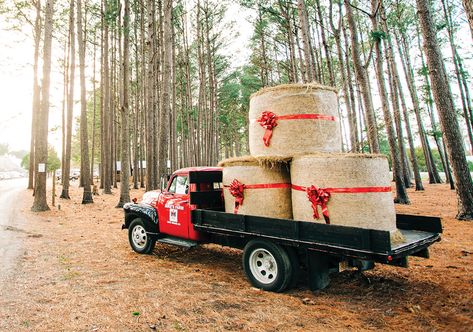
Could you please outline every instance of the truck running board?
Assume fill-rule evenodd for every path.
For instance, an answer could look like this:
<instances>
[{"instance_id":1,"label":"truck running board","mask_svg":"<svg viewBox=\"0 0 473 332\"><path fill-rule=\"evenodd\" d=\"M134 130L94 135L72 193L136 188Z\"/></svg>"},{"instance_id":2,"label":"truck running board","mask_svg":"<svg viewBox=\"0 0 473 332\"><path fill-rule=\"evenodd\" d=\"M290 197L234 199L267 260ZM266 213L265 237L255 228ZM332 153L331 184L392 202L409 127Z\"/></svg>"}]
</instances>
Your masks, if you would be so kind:
<instances>
[{"instance_id":1,"label":"truck running board","mask_svg":"<svg viewBox=\"0 0 473 332\"><path fill-rule=\"evenodd\" d=\"M174 237L163 237L165 238L160 238L157 240L158 242L167 244L174 245L186 248L191 248L197 246L197 242L189 240L186 240Z\"/></svg>"}]
</instances>

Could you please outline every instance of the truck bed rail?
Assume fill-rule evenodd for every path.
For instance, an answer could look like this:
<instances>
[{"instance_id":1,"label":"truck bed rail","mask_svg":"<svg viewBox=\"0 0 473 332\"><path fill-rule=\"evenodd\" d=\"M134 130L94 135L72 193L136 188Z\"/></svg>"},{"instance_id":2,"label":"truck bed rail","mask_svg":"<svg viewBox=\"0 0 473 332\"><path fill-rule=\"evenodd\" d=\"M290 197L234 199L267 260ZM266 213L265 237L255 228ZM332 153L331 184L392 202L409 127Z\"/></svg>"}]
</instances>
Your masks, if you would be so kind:
<instances>
[{"instance_id":1,"label":"truck bed rail","mask_svg":"<svg viewBox=\"0 0 473 332\"><path fill-rule=\"evenodd\" d=\"M285 219L278 219L228 213L209 210L197 209L192 212L192 222L196 230L211 233L215 233L239 237L255 236L275 240L286 245L307 247L309 249L334 254L339 254L354 258L369 259L384 263L388 263L399 258L407 256L423 250L436 241L440 239L441 226L439 218L402 215L397 216L401 223L401 230L406 238L406 242L399 245L391 245L389 232L377 230L333 225ZM430 233L423 230L430 230Z\"/></svg>"}]
</instances>

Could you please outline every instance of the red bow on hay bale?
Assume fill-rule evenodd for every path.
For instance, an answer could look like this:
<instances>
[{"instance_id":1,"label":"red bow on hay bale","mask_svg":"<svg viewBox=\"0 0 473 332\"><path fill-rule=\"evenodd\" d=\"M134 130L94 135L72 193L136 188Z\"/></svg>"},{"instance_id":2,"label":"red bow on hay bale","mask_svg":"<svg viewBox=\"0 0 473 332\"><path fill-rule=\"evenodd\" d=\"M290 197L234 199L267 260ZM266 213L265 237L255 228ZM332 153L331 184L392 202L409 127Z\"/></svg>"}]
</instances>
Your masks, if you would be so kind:
<instances>
[{"instance_id":1,"label":"red bow on hay bale","mask_svg":"<svg viewBox=\"0 0 473 332\"><path fill-rule=\"evenodd\" d=\"M327 204L330 199L332 193L340 194L367 193L385 193L391 191L391 187L365 187L343 188L319 188L313 185L309 187L305 187L293 184L292 185L292 189L294 190L306 192L308 198L311 203L313 211L313 215L314 219L319 219L320 217L318 210L318 206L321 206L323 215L325 220L326 224L330 224L330 221Z\"/></svg>"},{"instance_id":2,"label":"red bow on hay bale","mask_svg":"<svg viewBox=\"0 0 473 332\"><path fill-rule=\"evenodd\" d=\"M266 147L268 147L270 143L270 138L271 140L273 130L277 125L277 115L272 112L268 111L264 111L261 116L257 120L257 121L262 127L266 129L265 133L263 137L263 141Z\"/></svg>"},{"instance_id":3,"label":"red bow on hay bale","mask_svg":"<svg viewBox=\"0 0 473 332\"><path fill-rule=\"evenodd\" d=\"M262 127L266 129L265 133L263 137L263 141L266 147L269 147L271 138L273 133L273 129L278 125L277 120L317 120L336 121L336 118L333 116L322 114L295 114L283 115L279 116L274 113L270 111L263 111L261 115L257 120L257 121Z\"/></svg>"},{"instance_id":4,"label":"red bow on hay bale","mask_svg":"<svg viewBox=\"0 0 473 332\"><path fill-rule=\"evenodd\" d=\"M330 192L320 188L318 188L313 185L306 189L307 196L312 205L313 212L313 216L315 219L319 219L319 213L317 207L320 205L322 209L322 213L324 217L326 224L330 224L330 220L328 211L327 204L331 196Z\"/></svg>"},{"instance_id":5,"label":"red bow on hay bale","mask_svg":"<svg viewBox=\"0 0 473 332\"><path fill-rule=\"evenodd\" d=\"M244 192L245 185L240 182L236 179L234 179L231 183L229 187L230 194L235 197L235 202L234 213L236 214L238 211L239 205L240 207L243 203L244 197L243 191Z\"/></svg>"}]
</instances>

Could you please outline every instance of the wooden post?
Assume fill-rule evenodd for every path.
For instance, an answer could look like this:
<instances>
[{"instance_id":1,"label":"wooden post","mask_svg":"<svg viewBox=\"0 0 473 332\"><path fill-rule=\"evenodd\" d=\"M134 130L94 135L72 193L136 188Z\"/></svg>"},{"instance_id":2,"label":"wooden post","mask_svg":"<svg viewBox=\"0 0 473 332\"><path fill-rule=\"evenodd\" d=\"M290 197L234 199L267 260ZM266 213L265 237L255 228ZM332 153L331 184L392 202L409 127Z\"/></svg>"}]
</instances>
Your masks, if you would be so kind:
<instances>
[{"instance_id":1,"label":"wooden post","mask_svg":"<svg viewBox=\"0 0 473 332\"><path fill-rule=\"evenodd\" d=\"M56 183L56 170L53 170L52 175L52 206L55 206L55 199Z\"/></svg>"}]
</instances>

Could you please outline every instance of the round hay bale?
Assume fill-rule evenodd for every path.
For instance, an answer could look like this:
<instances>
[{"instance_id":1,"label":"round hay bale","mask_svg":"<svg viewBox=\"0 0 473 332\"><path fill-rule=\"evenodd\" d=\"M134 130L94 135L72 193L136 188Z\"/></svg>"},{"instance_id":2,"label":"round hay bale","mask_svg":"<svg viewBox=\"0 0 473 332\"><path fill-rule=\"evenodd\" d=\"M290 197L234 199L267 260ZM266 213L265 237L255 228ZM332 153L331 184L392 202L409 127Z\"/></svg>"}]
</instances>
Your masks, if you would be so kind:
<instances>
[{"instance_id":1,"label":"round hay bale","mask_svg":"<svg viewBox=\"0 0 473 332\"><path fill-rule=\"evenodd\" d=\"M320 152L341 152L341 140L340 125L338 117L338 101L335 89L315 84L288 84L263 89L251 96L249 116L249 140L250 154L254 156L292 156L298 154L307 154Z\"/></svg>"},{"instance_id":2,"label":"round hay bale","mask_svg":"<svg viewBox=\"0 0 473 332\"><path fill-rule=\"evenodd\" d=\"M219 163L223 168L223 177L225 208L225 212L267 217L288 219L292 219L291 189L289 172L287 167L265 167L260 165L261 161L252 157L244 157L226 160Z\"/></svg>"},{"instance_id":3,"label":"round hay bale","mask_svg":"<svg viewBox=\"0 0 473 332\"><path fill-rule=\"evenodd\" d=\"M404 239L396 227L396 217L393 198L391 193L389 168L387 158L381 155L353 154L338 154L321 153L310 155L294 157L291 166L292 202L294 219L339 225L389 231L391 235L391 243L400 242Z\"/></svg>"}]
</instances>

